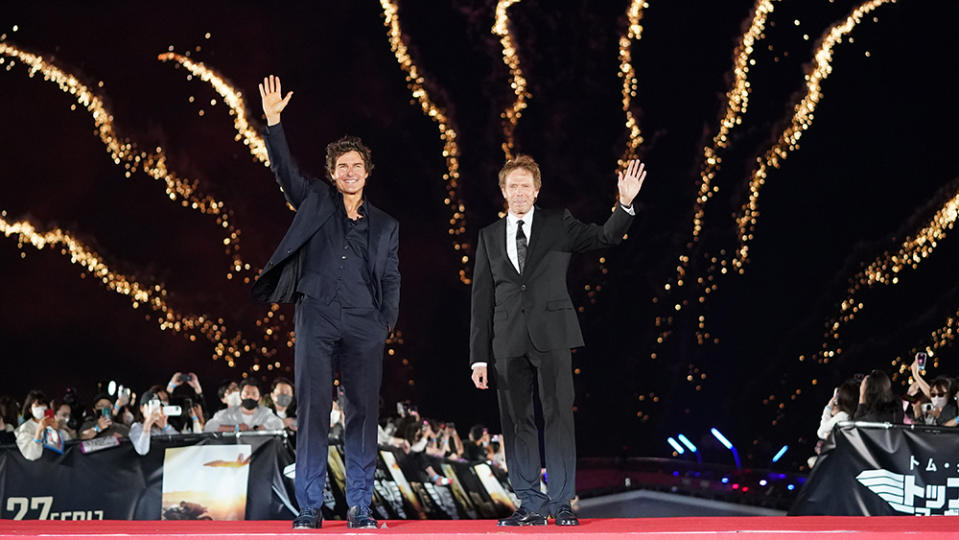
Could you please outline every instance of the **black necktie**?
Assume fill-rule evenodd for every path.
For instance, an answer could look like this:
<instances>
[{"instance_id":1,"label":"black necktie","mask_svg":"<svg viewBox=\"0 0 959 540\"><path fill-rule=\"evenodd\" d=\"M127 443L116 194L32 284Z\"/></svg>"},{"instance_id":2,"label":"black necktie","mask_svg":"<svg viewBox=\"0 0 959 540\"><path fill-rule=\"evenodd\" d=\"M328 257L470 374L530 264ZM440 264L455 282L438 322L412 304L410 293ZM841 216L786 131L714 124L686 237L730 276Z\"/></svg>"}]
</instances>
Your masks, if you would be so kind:
<instances>
[{"instance_id":1,"label":"black necktie","mask_svg":"<svg viewBox=\"0 0 959 540\"><path fill-rule=\"evenodd\" d=\"M519 273L522 273L524 268L527 252L527 238L523 229L524 221L520 219L517 223L516 243L517 253L517 260L519 269Z\"/></svg>"}]
</instances>

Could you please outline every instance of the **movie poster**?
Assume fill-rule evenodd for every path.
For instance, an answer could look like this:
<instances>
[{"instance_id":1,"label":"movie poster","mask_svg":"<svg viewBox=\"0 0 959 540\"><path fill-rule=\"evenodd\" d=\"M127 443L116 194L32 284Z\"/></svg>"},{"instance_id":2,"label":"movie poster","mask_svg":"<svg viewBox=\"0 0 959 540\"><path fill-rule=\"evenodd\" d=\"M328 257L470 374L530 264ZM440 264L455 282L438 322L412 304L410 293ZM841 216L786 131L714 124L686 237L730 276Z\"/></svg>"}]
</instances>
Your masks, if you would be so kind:
<instances>
[{"instance_id":1,"label":"movie poster","mask_svg":"<svg viewBox=\"0 0 959 540\"><path fill-rule=\"evenodd\" d=\"M234 445L214 445L192 446L166 449L163 470L161 520L243 520L245 516L247 492L252 446L244 444Z\"/></svg>"}]
</instances>

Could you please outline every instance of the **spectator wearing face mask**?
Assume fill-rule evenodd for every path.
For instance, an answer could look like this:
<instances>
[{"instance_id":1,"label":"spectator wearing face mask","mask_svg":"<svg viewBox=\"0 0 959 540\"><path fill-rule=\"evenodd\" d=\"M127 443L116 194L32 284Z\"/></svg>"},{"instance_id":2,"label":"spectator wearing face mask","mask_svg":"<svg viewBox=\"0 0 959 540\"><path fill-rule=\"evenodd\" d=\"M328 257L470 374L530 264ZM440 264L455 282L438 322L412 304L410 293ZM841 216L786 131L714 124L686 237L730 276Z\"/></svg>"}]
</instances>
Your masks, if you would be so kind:
<instances>
[{"instance_id":1,"label":"spectator wearing face mask","mask_svg":"<svg viewBox=\"0 0 959 540\"><path fill-rule=\"evenodd\" d=\"M129 402L129 396L120 396L114 405L112 397L106 394L100 394L94 397L92 409L90 415L86 417L80 429L80 439L87 440L95 438L112 436L119 437L127 437L130 429L120 421L116 421L117 416L124 405Z\"/></svg>"},{"instance_id":2,"label":"spectator wearing face mask","mask_svg":"<svg viewBox=\"0 0 959 540\"><path fill-rule=\"evenodd\" d=\"M208 432L227 431L280 430L284 428L283 421L267 407L259 405L260 391L258 382L253 379L245 379L240 385L240 405L218 411L206 424L204 431Z\"/></svg>"},{"instance_id":3,"label":"spectator wearing face mask","mask_svg":"<svg viewBox=\"0 0 959 540\"><path fill-rule=\"evenodd\" d=\"M64 440L71 440L79 438L77 432L69 426L71 419L73 410L71 404L61 399L58 399L53 402L54 417L56 420L56 428L61 431L67 434L69 436Z\"/></svg>"},{"instance_id":4,"label":"spectator wearing face mask","mask_svg":"<svg viewBox=\"0 0 959 540\"><path fill-rule=\"evenodd\" d=\"M43 443L46 428L56 429L57 421L55 417L47 414L48 405L45 394L39 390L31 390L24 401L23 416L27 420L15 430L16 442L24 458L32 461L40 458L43 451ZM65 441L71 439L69 433L58 431L60 438Z\"/></svg>"},{"instance_id":5,"label":"spectator wearing face mask","mask_svg":"<svg viewBox=\"0 0 959 540\"><path fill-rule=\"evenodd\" d=\"M911 366L912 375L921 392L930 398L931 407L927 406L922 412L925 423L938 425L953 426L957 425L956 419L959 412L955 399L957 391L956 385L952 379L944 376L940 376L927 383L921 374L918 362L914 361Z\"/></svg>"},{"instance_id":6,"label":"spectator wearing face mask","mask_svg":"<svg viewBox=\"0 0 959 540\"><path fill-rule=\"evenodd\" d=\"M282 419L285 427L294 431L297 429L296 414L296 408L294 394L294 387L291 381L283 377L278 377L271 383L270 402L270 407L277 416Z\"/></svg>"},{"instance_id":7,"label":"spectator wearing face mask","mask_svg":"<svg viewBox=\"0 0 959 540\"><path fill-rule=\"evenodd\" d=\"M220 409L225 408L239 406L241 400L240 395L240 391L238 383L234 381L228 381L219 387L217 394L220 402L224 406Z\"/></svg>"},{"instance_id":8,"label":"spectator wearing face mask","mask_svg":"<svg viewBox=\"0 0 959 540\"><path fill-rule=\"evenodd\" d=\"M176 429L169 424L167 415L163 411L163 406L156 392L147 391L140 398L140 412L142 416L142 422L134 422L130 428L129 437L137 454L144 455L149 454L151 437L161 435L173 435L178 433Z\"/></svg>"}]
</instances>

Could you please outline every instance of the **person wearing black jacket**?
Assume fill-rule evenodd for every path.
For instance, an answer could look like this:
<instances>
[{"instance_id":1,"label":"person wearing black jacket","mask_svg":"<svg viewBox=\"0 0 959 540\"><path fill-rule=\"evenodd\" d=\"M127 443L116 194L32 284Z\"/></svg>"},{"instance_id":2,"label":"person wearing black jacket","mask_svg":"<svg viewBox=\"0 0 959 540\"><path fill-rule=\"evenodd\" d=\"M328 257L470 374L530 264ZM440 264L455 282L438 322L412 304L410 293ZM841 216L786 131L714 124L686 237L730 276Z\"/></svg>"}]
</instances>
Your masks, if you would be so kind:
<instances>
[{"instance_id":1,"label":"person wearing black jacket","mask_svg":"<svg viewBox=\"0 0 959 540\"><path fill-rule=\"evenodd\" d=\"M295 484L300 513L293 523L294 528L316 528L322 526L321 510L327 467L333 365L338 361L345 391L345 430L347 521L350 528L377 528L377 523L370 514L377 447L377 423L384 343L398 317L400 278L398 266L398 222L364 198L364 186L373 166L369 149L356 137L344 137L327 146L327 172L333 183L304 176L293 161L279 117L292 97L292 92L283 95L279 78L270 75L259 87L268 126L265 139L270 165L288 203L296 209L292 224L252 287L254 298L264 302L295 303L295 392L298 404L298 427Z\"/></svg>"},{"instance_id":2,"label":"person wearing black jacket","mask_svg":"<svg viewBox=\"0 0 959 540\"><path fill-rule=\"evenodd\" d=\"M572 216L569 211L553 211L533 206L542 184L539 167L531 157L521 155L505 164L499 174L499 185L508 207L508 215L479 231L471 294L470 366L475 387L487 389L488 363L494 363L499 406L510 482L522 504L515 514L499 522L500 526L545 525L550 514L559 526L580 524L569 503L575 495L575 441L572 409L574 397L570 349L584 345L577 316L566 286L567 270L572 254L619 244L634 218L632 204L646 176L645 166L635 159L619 176L619 201L603 226L583 223ZM541 493L539 439L534 421L533 384L538 384L544 420L545 459L548 478L548 494Z\"/></svg>"}]
</instances>

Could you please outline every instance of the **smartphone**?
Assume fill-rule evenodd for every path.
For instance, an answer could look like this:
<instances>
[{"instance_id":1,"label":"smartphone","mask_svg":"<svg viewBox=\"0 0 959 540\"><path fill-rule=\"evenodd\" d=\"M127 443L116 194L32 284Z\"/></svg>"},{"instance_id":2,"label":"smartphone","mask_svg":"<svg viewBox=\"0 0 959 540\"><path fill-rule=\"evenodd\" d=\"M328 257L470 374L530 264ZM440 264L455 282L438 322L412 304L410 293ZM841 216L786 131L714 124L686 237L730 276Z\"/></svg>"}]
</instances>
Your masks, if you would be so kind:
<instances>
[{"instance_id":1,"label":"smartphone","mask_svg":"<svg viewBox=\"0 0 959 540\"><path fill-rule=\"evenodd\" d=\"M55 415L55 411L51 408L47 408L44 412L44 417L53 418Z\"/></svg>"},{"instance_id":2,"label":"smartphone","mask_svg":"<svg viewBox=\"0 0 959 540\"><path fill-rule=\"evenodd\" d=\"M167 416L179 416L182 414L182 410L180 406L176 405L167 405L162 407L163 414Z\"/></svg>"},{"instance_id":3,"label":"smartphone","mask_svg":"<svg viewBox=\"0 0 959 540\"><path fill-rule=\"evenodd\" d=\"M112 408L110 407L103 407L100 411L100 416L104 417L109 419L112 418Z\"/></svg>"},{"instance_id":4,"label":"smartphone","mask_svg":"<svg viewBox=\"0 0 959 540\"><path fill-rule=\"evenodd\" d=\"M148 402L148 409L151 414L154 410L159 410L162 406L162 405L161 401L157 399L154 399Z\"/></svg>"},{"instance_id":5,"label":"smartphone","mask_svg":"<svg viewBox=\"0 0 959 540\"><path fill-rule=\"evenodd\" d=\"M191 381L192 379L191 375L187 373L188 374L181 373L178 378L179 382L182 383L187 383Z\"/></svg>"},{"instance_id":6,"label":"smartphone","mask_svg":"<svg viewBox=\"0 0 959 540\"><path fill-rule=\"evenodd\" d=\"M920 370L925 370L927 358L928 356L926 352L917 352L915 358L916 361Z\"/></svg>"}]
</instances>

